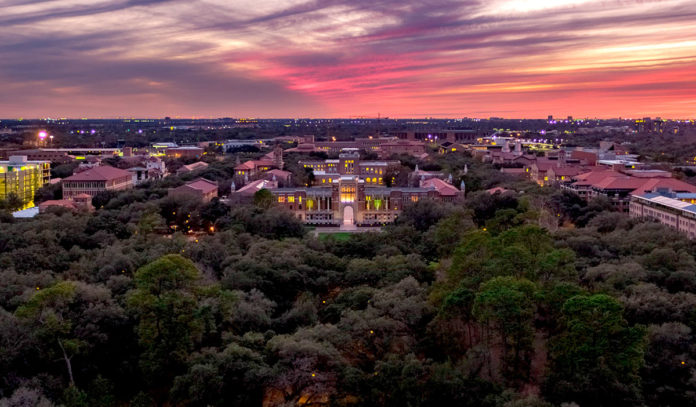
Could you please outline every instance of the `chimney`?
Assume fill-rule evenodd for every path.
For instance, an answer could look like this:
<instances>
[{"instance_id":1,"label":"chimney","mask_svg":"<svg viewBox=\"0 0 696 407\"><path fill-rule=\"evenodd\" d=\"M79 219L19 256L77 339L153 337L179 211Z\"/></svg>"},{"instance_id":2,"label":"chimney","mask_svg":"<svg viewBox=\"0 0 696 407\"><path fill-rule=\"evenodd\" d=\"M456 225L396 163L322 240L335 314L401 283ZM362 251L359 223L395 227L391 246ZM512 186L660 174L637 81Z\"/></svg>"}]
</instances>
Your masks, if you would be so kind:
<instances>
[{"instance_id":1,"label":"chimney","mask_svg":"<svg viewBox=\"0 0 696 407\"><path fill-rule=\"evenodd\" d=\"M510 147L508 139L507 141L506 139L503 145L502 152L505 153L509 153L510 151Z\"/></svg>"}]
</instances>

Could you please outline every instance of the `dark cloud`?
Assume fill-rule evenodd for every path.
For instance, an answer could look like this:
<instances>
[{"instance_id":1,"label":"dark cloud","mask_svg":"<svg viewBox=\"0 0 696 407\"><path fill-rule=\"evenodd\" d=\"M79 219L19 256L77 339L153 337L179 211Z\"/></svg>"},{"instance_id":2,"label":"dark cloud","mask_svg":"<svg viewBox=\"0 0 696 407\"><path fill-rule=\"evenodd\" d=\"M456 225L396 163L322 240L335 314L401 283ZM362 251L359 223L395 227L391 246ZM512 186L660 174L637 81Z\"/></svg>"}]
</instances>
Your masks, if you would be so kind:
<instances>
[{"instance_id":1,"label":"dark cloud","mask_svg":"<svg viewBox=\"0 0 696 407\"><path fill-rule=\"evenodd\" d=\"M68 8L61 7L60 2L52 1L33 1L17 2L11 5L46 4L46 9L17 16L0 14L0 24L8 25L31 24L55 18L80 17L119 11L135 7L145 7L165 3L174 3L182 0L112 0L107 2L100 2L90 5L81 5ZM1 12L7 5L0 7Z\"/></svg>"}]
</instances>

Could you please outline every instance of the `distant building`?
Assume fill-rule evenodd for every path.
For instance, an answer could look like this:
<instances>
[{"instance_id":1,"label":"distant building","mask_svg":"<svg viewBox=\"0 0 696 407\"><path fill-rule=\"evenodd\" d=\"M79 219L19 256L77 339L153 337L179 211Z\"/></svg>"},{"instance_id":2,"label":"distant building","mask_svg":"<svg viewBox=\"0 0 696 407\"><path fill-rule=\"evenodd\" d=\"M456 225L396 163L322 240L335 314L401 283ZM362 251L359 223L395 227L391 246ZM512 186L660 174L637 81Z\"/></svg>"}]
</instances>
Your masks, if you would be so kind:
<instances>
[{"instance_id":1,"label":"distant building","mask_svg":"<svg viewBox=\"0 0 696 407\"><path fill-rule=\"evenodd\" d=\"M573 191L588 201L599 196L603 196L609 199L611 203L618 211L629 212L629 204L632 196L640 196L650 193L658 193L662 194L673 193L696 193L696 186L687 183L667 176L662 172L650 172L638 171L636 176L629 172L621 172L613 170L599 169L588 173L579 174L573 178L572 182L562 185L563 188Z\"/></svg>"},{"instance_id":2,"label":"distant building","mask_svg":"<svg viewBox=\"0 0 696 407\"><path fill-rule=\"evenodd\" d=\"M91 202L93 198L89 195L85 194L76 195L72 200L65 199L61 200L51 200L45 201L39 204L39 213L43 213L51 208L60 207L68 209L75 212L91 212L95 210Z\"/></svg>"},{"instance_id":3,"label":"distant building","mask_svg":"<svg viewBox=\"0 0 696 407\"><path fill-rule=\"evenodd\" d=\"M245 185L241 188L235 191L231 191L231 194L229 198L229 202L235 204L249 204L253 203L255 193L263 189L271 190L278 188L279 185L277 181L263 179L259 179L251 182Z\"/></svg>"},{"instance_id":4,"label":"distant building","mask_svg":"<svg viewBox=\"0 0 696 407\"><path fill-rule=\"evenodd\" d=\"M636 195L631 198L629 216L633 218L647 218L655 220L662 224L684 233L692 240L696 235L696 205L677 199L676 195L670 196L666 196L659 194L645 194L643 195Z\"/></svg>"},{"instance_id":5,"label":"distant building","mask_svg":"<svg viewBox=\"0 0 696 407\"><path fill-rule=\"evenodd\" d=\"M63 199L72 199L78 195L85 194L93 197L100 192L107 191L119 191L133 188L133 179L132 174L128 171L108 166L99 166L78 173L66 178L62 181Z\"/></svg>"},{"instance_id":6,"label":"distant building","mask_svg":"<svg viewBox=\"0 0 696 407\"><path fill-rule=\"evenodd\" d=\"M390 157L395 154L406 154L418 157L426 154L424 143L419 141L405 140L398 140L387 143L381 145L380 154L381 157L386 158Z\"/></svg>"},{"instance_id":7,"label":"distant building","mask_svg":"<svg viewBox=\"0 0 696 407\"><path fill-rule=\"evenodd\" d=\"M182 147L172 147L166 148L166 153L165 153L168 158L172 158L179 159L177 158L192 159L198 159L202 157L204 152L203 148L192 146L184 146Z\"/></svg>"},{"instance_id":8,"label":"distant building","mask_svg":"<svg viewBox=\"0 0 696 407\"><path fill-rule=\"evenodd\" d=\"M190 182L176 188L170 188L168 192L168 196L185 196L199 199L203 202L209 202L214 198L218 196L218 184L203 178L198 179Z\"/></svg>"},{"instance_id":9,"label":"distant building","mask_svg":"<svg viewBox=\"0 0 696 407\"><path fill-rule=\"evenodd\" d=\"M11 152L11 155L18 156L27 156L28 161L48 161L52 163L61 164L72 162L74 158L68 155L68 153L64 151L58 151L39 149L33 149L31 150L16 150Z\"/></svg>"},{"instance_id":10,"label":"distant building","mask_svg":"<svg viewBox=\"0 0 696 407\"><path fill-rule=\"evenodd\" d=\"M150 173L150 178L154 177L161 178L167 175L167 167L162 159L158 157L148 157L145 161L145 167Z\"/></svg>"},{"instance_id":11,"label":"distant building","mask_svg":"<svg viewBox=\"0 0 696 407\"><path fill-rule=\"evenodd\" d=\"M32 207L35 194L38 189L50 182L50 163L46 161L29 161L26 156L16 156L12 155L7 161L0 161L0 200L6 200L11 194L15 194L21 201L24 208Z\"/></svg>"},{"instance_id":12,"label":"distant building","mask_svg":"<svg viewBox=\"0 0 696 407\"><path fill-rule=\"evenodd\" d=\"M280 186L289 186L292 182L292 172L277 169L273 169L266 172L265 177L268 180L274 180L278 182Z\"/></svg>"},{"instance_id":13,"label":"distant building","mask_svg":"<svg viewBox=\"0 0 696 407\"><path fill-rule=\"evenodd\" d=\"M283 151L280 145L276 145L273 151L265 155L258 160L251 160L235 166L235 180L240 183L247 183L251 180L255 180L261 177L270 170L275 169L281 170L284 166L283 155Z\"/></svg>"},{"instance_id":14,"label":"distant building","mask_svg":"<svg viewBox=\"0 0 696 407\"><path fill-rule=\"evenodd\" d=\"M198 170L200 170L204 169L208 167L208 164L204 162L196 162L191 164L185 165L181 167L177 170L177 174L182 174Z\"/></svg>"}]
</instances>

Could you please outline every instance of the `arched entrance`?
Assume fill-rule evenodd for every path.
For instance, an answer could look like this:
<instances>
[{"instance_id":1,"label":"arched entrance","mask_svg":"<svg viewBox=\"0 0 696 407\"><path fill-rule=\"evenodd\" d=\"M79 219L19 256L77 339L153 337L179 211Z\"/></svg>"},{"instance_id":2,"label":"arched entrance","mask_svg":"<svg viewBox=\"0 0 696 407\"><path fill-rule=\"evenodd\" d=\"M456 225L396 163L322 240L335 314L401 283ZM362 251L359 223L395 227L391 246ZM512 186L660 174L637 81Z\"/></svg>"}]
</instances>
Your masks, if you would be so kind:
<instances>
[{"instance_id":1,"label":"arched entrance","mask_svg":"<svg viewBox=\"0 0 696 407\"><path fill-rule=\"evenodd\" d=\"M346 206L344 207L343 220L343 224L346 225L353 225L354 223L354 211L352 206Z\"/></svg>"}]
</instances>

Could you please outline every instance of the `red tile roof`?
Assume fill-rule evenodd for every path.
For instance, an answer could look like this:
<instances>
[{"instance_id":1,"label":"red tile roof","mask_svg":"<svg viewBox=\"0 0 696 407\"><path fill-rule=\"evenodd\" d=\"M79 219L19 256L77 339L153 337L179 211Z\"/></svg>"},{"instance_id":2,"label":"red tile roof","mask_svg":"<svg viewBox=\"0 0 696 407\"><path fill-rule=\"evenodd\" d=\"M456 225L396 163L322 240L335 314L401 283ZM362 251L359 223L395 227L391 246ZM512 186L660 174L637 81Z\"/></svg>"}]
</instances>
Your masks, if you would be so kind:
<instances>
[{"instance_id":1,"label":"red tile roof","mask_svg":"<svg viewBox=\"0 0 696 407\"><path fill-rule=\"evenodd\" d=\"M496 193L502 193L500 194L510 191L506 189L501 187L496 187L487 190L485 191L492 195Z\"/></svg>"},{"instance_id":2,"label":"red tile roof","mask_svg":"<svg viewBox=\"0 0 696 407\"><path fill-rule=\"evenodd\" d=\"M421 183L421 187L424 188L432 187L442 196L456 196L459 191L456 187L438 178L432 178L427 180L426 180Z\"/></svg>"},{"instance_id":3,"label":"red tile roof","mask_svg":"<svg viewBox=\"0 0 696 407\"><path fill-rule=\"evenodd\" d=\"M641 195L649 192L653 192L659 189L666 189L675 192L696 192L696 186L687 183L673 178L666 178L658 176L652 178L634 177L611 170L605 171L597 171L581 174L576 177L577 181L573 185L590 186L597 189L604 190L628 190L632 193Z\"/></svg>"},{"instance_id":4,"label":"red tile roof","mask_svg":"<svg viewBox=\"0 0 696 407\"><path fill-rule=\"evenodd\" d=\"M243 163L235 167L235 170L253 170L260 166L273 166L274 164L273 162L264 160L251 160Z\"/></svg>"},{"instance_id":5,"label":"red tile roof","mask_svg":"<svg viewBox=\"0 0 696 407\"><path fill-rule=\"evenodd\" d=\"M683 192L696 193L696 186L687 183L673 178L650 178L648 179L641 179L644 183L633 193L642 194L649 192L653 192L659 189L667 189L673 192Z\"/></svg>"},{"instance_id":6,"label":"red tile roof","mask_svg":"<svg viewBox=\"0 0 696 407\"><path fill-rule=\"evenodd\" d=\"M292 175L292 173L291 172L277 169L273 169L269 171L266 173L270 176L274 175L278 178L286 178Z\"/></svg>"},{"instance_id":7,"label":"red tile roof","mask_svg":"<svg viewBox=\"0 0 696 407\"><path fill-rule=\"evenodd\" d=\"M107 181L125 177L131 177L131 173L127 171L109 166L98 166L78 173L67 178L63 181Z\"/></svg>"},{"instance_id":8,"label":"red tile roof","mask_svg":"<svg viewBox=\"0 0 696 407\"><path fill-rule=\"evenodd\" d=\"M244 186L235 192L233 192L237 194L248 195L253 195L258 191L262 189L271 189L279 187L277 182L261 179L252 182Z\"/></svg>"},{"instance_id":9,"label":"red tile roof","mask_svg":"<svg viewBox=\"0 0 696 407\"><path fill-rule=\"evenodd\" d=\"M576 167L553 167L548 170L549 171L553 171L553 173L557 176L574 176L584 171L584 168Z\"/></svg>"},{"instance_id":10,"label":"red tile roof","mask_svg":"<svg viewBox=\"0 0 696 407\"><path fill-rule=\"evenodd\" d=\"M47 200L39 204L39 209L44 210L49 207L61 207L75 210L77 207L74 201L68 200Z\"/></svg>"},{"instance_id":11,"label":"red tile roof","mask_svg":"<svg viewBox=\"0 0 696 407\"><path fill-rule=\"evenodd\" d=\"M194 171L200 169L207 168L208 164L204 162L200 161L191 164L182 166L179 170L179 172L185 172Z\"/></svg>"},{"instance_id":12,"label":"red tile roof","mask_svg":"<svg viewBox=\"0 0 696 407\"><path fill-rule=\"evenodd\" d=\"M218 185L216 183L203 178L198 179L190 182L184 185L186 187L201 191L204 195L212 192L218 189Z\"/></svg>"}]
</instances>

